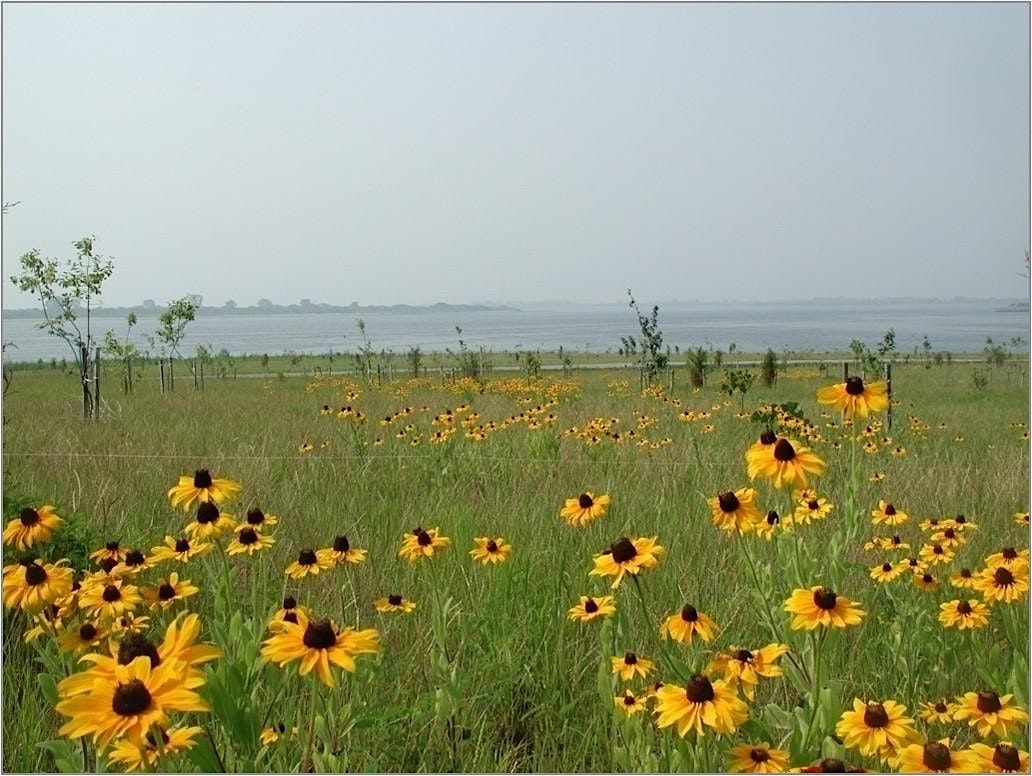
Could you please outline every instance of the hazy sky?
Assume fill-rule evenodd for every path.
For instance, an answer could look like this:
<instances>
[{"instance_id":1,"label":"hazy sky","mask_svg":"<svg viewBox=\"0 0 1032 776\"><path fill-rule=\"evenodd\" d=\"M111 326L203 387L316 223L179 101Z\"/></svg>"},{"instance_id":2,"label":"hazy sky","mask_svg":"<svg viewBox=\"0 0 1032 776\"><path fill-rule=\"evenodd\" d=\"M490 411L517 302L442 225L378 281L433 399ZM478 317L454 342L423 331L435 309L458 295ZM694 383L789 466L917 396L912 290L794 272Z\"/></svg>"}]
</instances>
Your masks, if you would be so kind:
<instances>
[{"instance_id":1,"label":"hazy sky","mask_svg":"<svg viewBox=\"0 0 1032 776\"><path fill-rule=\"evenodd\" d=\"M6 279L29 248L66 258L75 239L93 232L99 250L117 259L104 301L123 305L199 292L207 304L299 301L374 304L558 299L617 302L629 286L641 300L795 298L819 296L1023 296L1023 252L1029 243L1029 4L877 4L853 5L68 5L3 4L3 200L22 202L3 218L4 306L30 304Z\"/></svg>"}]
</instances>

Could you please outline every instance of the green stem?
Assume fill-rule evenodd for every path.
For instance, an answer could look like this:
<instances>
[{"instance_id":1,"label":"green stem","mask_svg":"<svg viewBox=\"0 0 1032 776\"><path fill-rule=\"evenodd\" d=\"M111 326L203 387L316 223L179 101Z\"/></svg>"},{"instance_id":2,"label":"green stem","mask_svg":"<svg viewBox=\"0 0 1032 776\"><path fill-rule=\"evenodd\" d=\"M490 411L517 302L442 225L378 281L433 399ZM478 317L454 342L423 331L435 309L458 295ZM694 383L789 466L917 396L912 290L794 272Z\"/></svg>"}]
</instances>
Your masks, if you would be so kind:
<instances>
[{"instance_id":1,"label":"green stem","mask_svg":"<svg viewBox=\"0 0 1032 776\"><path fill-rule=\"evenodd\" d=\"M315 728L315 719L317 704L318 688L317 686L312 689L311 706L308 727L308 734L304 756L301 766L300 772L305 773L311 771Z\"/></svg>"},{"instance_id":2,"label":"green stem","mask_svg":"<svg viewBox=\"0 0 1032 776\"><path fill-rule=\"evenodd\" d=\"M814 727L819 708L821 655L821 650L825 639L827 635L827 628L825 627L822 632L820 637L812 636L813 642L813 687L811 700L812 702L812 709L804 741L802 747L804 751L809 744Z\"/></svg>"},{"instance_id":3,"label":"green stem","mask_svg":"<svg viewBox=\"0 0 1032 776\"><path fill-rule=\"evenodd\" d=\"M648 623L648 629L652 633L652 637L662 653L664 658L668 665L678 677L682 681L687 682L688 680L677 665L669 651L668 647L658 635L658 631L653 626L653 621L648 611L640 581L637 575L631 575L631 578L634 582L642 612L646 623Z\"/></svg>"}]
</instances>

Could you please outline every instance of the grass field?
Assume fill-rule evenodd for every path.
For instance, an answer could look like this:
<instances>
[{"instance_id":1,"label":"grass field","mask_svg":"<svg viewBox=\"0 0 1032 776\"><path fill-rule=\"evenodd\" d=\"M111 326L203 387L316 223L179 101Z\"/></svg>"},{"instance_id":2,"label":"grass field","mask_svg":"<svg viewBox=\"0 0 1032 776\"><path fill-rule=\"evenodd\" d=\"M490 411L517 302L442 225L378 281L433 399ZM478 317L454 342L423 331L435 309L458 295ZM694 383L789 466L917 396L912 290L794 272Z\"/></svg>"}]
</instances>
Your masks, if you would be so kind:
<instances>
[{"instance_id":1,"label":"grass field","mask_svg":"<svg viewBox=\"0 0 1032 776\"><path fill-rule=\"evenodd\" d=\"M190 751L162 758L157 770L556 771L728 770L731 746L766 744L786 751L796 768L833 756L876 771L888 765L836 740L836 725L855 699L901 702L915 718L922 704L989 689L1028 708L1028 596L991 606L987 626L962 631L939 624L940 603L980 595L953 587L947 578L963 566L978 572L1004 546L1026 551L1029 484L1028 361L992 369L988 386L975 388L972 364L895 366L892 427L844 429L839 413L816 403L816 390L841 379L841 369L793 368L772 389L755 385L743 399L719 393L719 373L694 392L680 369L672 392L639 390L637 372L596 370L543 376L495 375L486 383L398 379L378 385L332 376L208 381L203 392L181 377L174 393L161 395L151 367L131 395L107 388L101 422L84 424L75 379L52 369L17 372L4 402L4 505L8 520L23 507L51 504L65 521L50 544L34 547L48 562L67 556L78 569L97 566L85 556L112 541L149 553L168 536L178 537L195 513L172 510L166 494L179 477L203 468L243 486L222 509L240 519L253 505L280 517L273 546L254 555L224 555L220 546L183 564L168 562L144 572L131 584L148 585L174 569L201 591L170 609L147 613L155 642L182 608L201 614L202 641L217 644L225 656L206 664L202 694L211 713L172 713L172 720L205 728ZM116 769L92 746L60 736L54 682L79 669L48 633L24 644L30 620L22 610L4 610L3 768L9 771ZM728 490L755 487L762 513L793 514L792 491L747 478L744 454L764 428L747 417L760 403L796 402L821 435L809 444L828 467L812 484L835 507L828 517L766 539L718 529L707 501ZM731 735L698 737L656 727L655 700L630 717L614 701L628 686L640 697L655 680L682 687L720 651L771 644L788 644L781 677L761 679L745 723ZM356 673L337 672L337 688L259 660L269 621L286 595L295 596L314 618L379 632L379 652L358 657ZM951 563L932 567L936 589L919 590L909 570L888 584L870 578L872 566L916 554L930 539L920 522L963 515L973 524ZM843 629L794 630L784 604L796 588L829 586L865 611L861 624ZM654 537L665 550L657 566L611 590L609 577L589 576L594 557L621 538ZM328 548L338 534L369 553L365 562L339 565L299 581L283 574L302 549ZM659 640L659 624L688 602L714 619L719 629L712 642ZM613 499L607 514L583 526L571 526L558 515L565 501L587 491ZM403 536L419 525L451 539L446 550L414 564L399 556ZM965 721L929 725L919 719L914 726L929 742L949 735L955 752L980 738ZM567 616L581 596L615 596L616 615L584 623ZM469 557L476 537L502 537L514 548L506 561L485 567ZM655 663L654 673L627 683L613 673L611 659L630 651ZM864 542L895 532L911 545L909 554L863 549ZM897 528L871 525L881 499L911 516ZM372 602L395 593L417 604L410 614L376 612ZM262 744L261 730L283 723L278 742ZM1027 750L1027 728L1006 737ZM81 613L60 626L79 628ZM17 556L5 546L5 566Z\"/></svg>"}]
</instances>

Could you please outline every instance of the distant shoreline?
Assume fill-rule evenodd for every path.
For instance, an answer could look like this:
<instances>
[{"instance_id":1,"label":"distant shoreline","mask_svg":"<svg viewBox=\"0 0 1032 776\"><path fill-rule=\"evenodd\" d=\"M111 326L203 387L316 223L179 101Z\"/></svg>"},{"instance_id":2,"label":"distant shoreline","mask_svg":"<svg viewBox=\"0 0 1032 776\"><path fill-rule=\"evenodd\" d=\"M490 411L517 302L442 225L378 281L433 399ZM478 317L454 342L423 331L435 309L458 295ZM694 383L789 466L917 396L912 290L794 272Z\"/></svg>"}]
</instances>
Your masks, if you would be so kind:
<instances>
[{"instance_id":1,"label":"distant shoreline","mask_svg":"<svg viewBox=\"0 0 1032 776\"><path fill-rule=\"evenodd\" d=\"M202 306L197 308L196 315L208 317L226 317L271 315L373 313L435 313L510 311L520 311L510 306L466 305L439 303L428 305L409 305L405 304L360 306L354 303L346 306L315 303L310 304L233 306ZM134 313L140 318L158 318L167 307L157 305L138 305L129 307L99 307L92 310L90 315L103 318L124 317ZM2 309L2 317L8 319L29 319L42 318L41 309L37 308ZM78 309L75 313L85 315L85 309Z\"/></svg>"}]
</instances>

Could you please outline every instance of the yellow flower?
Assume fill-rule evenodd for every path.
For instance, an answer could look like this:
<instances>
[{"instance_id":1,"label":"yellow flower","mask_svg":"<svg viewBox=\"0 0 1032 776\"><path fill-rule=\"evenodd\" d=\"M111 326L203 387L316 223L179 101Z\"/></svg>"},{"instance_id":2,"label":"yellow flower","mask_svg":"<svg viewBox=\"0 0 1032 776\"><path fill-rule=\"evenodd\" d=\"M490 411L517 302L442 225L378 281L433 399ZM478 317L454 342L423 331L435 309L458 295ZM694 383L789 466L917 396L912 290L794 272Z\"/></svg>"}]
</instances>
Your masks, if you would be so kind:
<instances>
[{"instance_id":1,"label":"yellow flower","mask_svg":"<svg viewBox=\"0 0 1032 776\"><path fill-rule=\"evenodd\" d=\"M604 516L611 502L610 495L595 496L590 492L585 492L576 498L566 499L563 507L560 511L560 516L566 519L567 524L583 526L594 520Z\"/></svg>"},{"instance_id":2,"label":"yellow flower","mask_svg":"<svg viewBox=\"0 0 1032 776\"><path fill-rule=\"evenodd\" d=\"M615 577L612 588L618 587L626 572L636 576L643 569L652 569L658 565L658 558L666 551L655 542L658 537L654 536L650 538L642 537L632 540L625 536L613 543L610 548L594 557L594 568L589 572L589 576L610 576Z\"/></svg>"},{"instance_id":3,"label":"yellow flower","mask_svg":"<svg viewBox=\"0 0 1032 776\"><path fill-rule=\"evenodd\" d=\"M696 674L686 688L668 684L656 690L656 705L654 711L658 716L657 726L663 728L674 726L682 738L692 731L701 736L705 735L704 726L711 727L718 733L732 733L748 719L748 707L738 696L734 689L721 680L712 681L702 674Z\"/></svg>"},{"instance_id":4,"label":"yellow flower","mask_svg":"<svg viewBox=\"0 0 1032 776\"><path fill-rule=\"evenodd\" d=\"M970 589L974 587L977 580L976 576L972 572L969 568L964 567L950 576L949 580L952 585L961 589Z\"/></svg>"},{"instance_id":5,"label":"yellow flower","mask_svg":"<svg viewBox=\"0 0 1032 776\"><path fill-rule=\"evenodd\" d=\"M938 580L931 574L926 572L922 574L916 573L914 574L913 579L915 586L922 591L929 592L936 590L938 587Z\"/></svg>"},{"instance_id":6,"label":"yellow flower","mask_svg":"<svg viewBox=\"0 0 1032 776\"><path fill-rule=\"evenodd\" d=\"M660 628L660 636L665 640L668 636L680 643L691 643L692 638L697 635L704 642L713 641L718 625L707 615L698 611L692 604L686 603L679 613L670 616L664 620Z\"/></svg>"},{"instance_id":7,"label":"yellow flower","mask_svg":"<svg viewBox=\"0 0 1032 776\"><path fill-rule=\"evenodd\" d=\"M184 530L186 536L192 540L199 541L207 540L219 537L225 533L233 531L237 523L232 515L221 513L215 503L206 501L198 504L195 520L188 523Z\"/></svg>"},{"instance_id":8,"label":"yellow flower","mask_svg":"<svg viewBox=\"0 0 1032 776\"><path fill-rule=\"evenodd\" d=\"M730 748L728 753L731 757L728 767L731 773L782 773L787 771L789 759L789 752L771 748L769 743L765 742L757 745L743 744Z\"/></svg>"},{"instance_id":9,"label":"yellow flower","mask_svg":"<svg viewBox=\"0 0 1032 776\"><path fill-rule=\"evenodd\" d=\"M1029 571L1028 566L1022 563L1017 563L1009 567L1005 566L990 567L981 571L975 581L974 588L989 602L1013 602L1029 591Z\"/></svg>"},{"instance_id":10,"label":"yellow flower","mask_svg":"<svg viewBox=\"0 0 1032 776\"><path fill-rule=\"evenodd\" d=\"M268 746L279 741L286 732L287 729L284 723L280 722L275 725L266 728L260 733L259 740L264 746ZM290 738L296 737L298 730L297 726L293 726L290 731Z\"/></svg>"},{"instance_id":11,"label":"yellow flower","mask_svg":"<svg viewBox=\"0 0 1032 776\"><path fill-rule=\"evenodd\" d=\"M268 624L269 631L275 631L281 623L286 622L306 626L308 621L308 614L307 609L299 605L295 598L290 595L284 598L282 607L274 613Z\"/></svg>"},{"instance_id":12,"label":"yellow flower","mask_svg":"<svg viewBox=\"0 0 1032 776\"><path fill-rule=\"evenodd\" d=\"M253 530L262 530L268 526L270 527L275 525L280 521L277 516L263 512L259 507L252 507L246 512L245 519L235 528L236 532L250 526Z\"/></svg>"},{"instance_id":13,"label":"yellow flower","mask_svg":"<svg viewBox=\"0 0 1032 776\"><path fill-rule=\"evenodd\" d=\"M569 619L586 622L613 614L616 610L615 599L611 596L605 596L596 598L582 595L578 604L570 608L568 612Z\"/></svg>"},{"instance_id":14,"label":"yellow flower","mask_svg":"<svg viewBox=\"0 0 1032 776\"><path fill-rule=\"evenodd\" d=\"M477 546L468 553L474 560L478 560L484 565L501 563L505 560L512 549L511 545L505 543L503 537L497 537L493 539L486 537L481 537L473 539Z\"/></svg>"},{"instance_id":15,"label":"yellow flower","mask_svg":"<svg viewBox=\"0 0 1032 776\"><path fill-rule=\"evenodd\" d=\"M876 549L893 551L910 549L910 544L903 541L899 535L895 535L891 537L874 537L871 541L864 543L864 549L869 550Z\"/></svg>"},{"instance_id":16,"label":"yellow flower","mask_svg":"<svg viewBox=\"0 0 1032 776\"><path fill-rule=\"evenodd\" d=\"M975 599L963 600L956 599L940 605L941 612L938 620L946 627L956 627L961 630L980 628L988 624L989 609L986 605Z\"/></svg>"},{"instance_id":17,"label":"yellow flower","mask_svg":"<svg viewBox=\"0 0 1032 776\"><path fill-rule=\"evenodd\" d=\"M734 492L728 491L708 500L711 510L714 524L723 530L730 532L737 530L741 535L755 529L757 524L764 520L755 504L756 490L749 488L745 488Z\"/></svg>"},{"instance_id":18,"label":"yellow flower","mask_svg":"<svg viewBox=\"0 0 1032 776\"><path fill-rule=\"evenodd\" d=\"M374 629L355 631L350 627L340 631L329 619L308 622L307 626L291 623L283 623L276 634L264 642L261 652L262 657L281 666L300 659L299 673L302 677L315 670L320 680L329 687L335 687L337 682L330 668L331 663L351 673L356 671L355 656L361 654L371 654L379 651L379 633Z\"/></svg>"},{"instance_id":19,"label":"yellow flower","mask_svg":"<svg viewBox=\"0 0 1032 776\"><path fill-rule=\"evenodd\" d=\"M612 672L619 675L622 680L627 681L632 681L637 674L644 678L654 669L654 662L639 657L635 652L627 652L624 656L611 658L612 664Z\"/></svg>"},{"instance_id":20,"label":"yellow flower","mask_svg":"<svg viewBox=\"0 0 1032 776\"><path fill-rule=\"evenodd\" d=\"M1027 566L1029 563L1029 549L1016 550L1014 547L1005 547L1001 551L988 556L985 560L987 567L994 568L1001 566L1010 567L1017 564L1023 564Z\"/></svg>"},{"instance_id":21,"label":"yellow flower","mask_svg":"<svg viewBox=\"0 0 1032 776\"><path fill-rule=\"evenodd\" d=\"M858 698L853 698L853 710L844 712L836 726L836 733L843 741L845 747L858 749L864 756L873 756L886 750L895 751L913 742L921 740L920 735L914 727L912 718L905 716L906 707L891 700L880 702L865 702Z\"/></svg>"},{"instance_id":22,"label":"yellow flower","mask_svg":"<svg viewBox=\"0 0 1032 776\"><path fill-rule=\"evenodd\" d=\"M422 558L432 558L435 552L442 552L451 542L450 538L439 535L437 527L427 530L417 527L409 534L405 534L402 546L398 554L411 562L415 563Z\"/></svg>"},{"instance_id":23,"label":"yellow flower","mask_svg":"<svg viewBox=\"0 0 1032 776\"><path fill-rule=\"evenodd\" d=\"M808 589L795 589L792 595L785 603L785 611L795 614L791 627L796 630L802 629L813 630L819 625L840 628L859 624L865 612L856 607L850 600L825 587L814 586Z\"/></svg>"},{"instance_id":24,"label":"yellow flower","mask_svg":"<svg viewBox=\"0 0 1032 776\"><path fill-rule=\"evenodd\" d=\"M177 602L198 593L199 589L188 580L180 580L178 573L172 571L166 580L161 580L156 587L141 587L140 591L144 600L148 602L150 609L167 609Z\"/></svg>"},{"instance_id":25,"label":"yellow flower","mask_svg":"<svg viewBox=\"0 0 1032 776\"><path fill-rule=\"evenodd\" d=\"M1001 696L991 690L976 692L969 692L957 698L957 707L954 712L954 720L959 721L968 720L969 726L974 727L981 738L986 738L992 735L1002 738L1025 727L1029 720L1029 715L1021 708L1010 703L1014 695L1009 694Z\"/></svg>"},{"instance_id":26,"label":"yellow flower","mask_svg":"<svg viewBox=\"0 0 1032 776\"><path fill-rule=\"evenodd\" d=\"M12 546L19 551L27 550L35 543L42 543L50 541L54 532L64 521L57 515L53 506L49 505L44 505L39 507L26 507L20 510L19 515L10 520L2 534L2 540L4 544Z\"/></svg>"},{"instance_id":27,"label":"yellow flower","mask_svg":"<svg viewBox=\"0 0 1032 776\"><path fill-rule=\"evenodd\" d=\"M890 562L885 562L880 565L870 568L870 578L878 582L886 583L894 580L908 568L905 564L894 564Z\"/></svg>"},{"instance_id":28,"label":"yellow flower","mask_svg":"<svg viewBox=\"0 0 1032 776\"><path fill-rule=\"evenodd\" d=\"M1029 752L1019 749L1009 742L999 742L993 748L981 743L972 743L970 749L979 759L977 770L984 773L1028 773L1030 769Z\"/></svg>"},{"instance_id":29,"label":"yellow flower","mask_svg":"<svg viewBox=\"0 0 1032 776\"><path fill-rule=\"evenodd\" d=\"M195 472L193 477L187 476L180 477L177 485L173 486L168 492L168 496L173 509L181 507L187 512L194 502L213 502L220 505L241 490L239 483L226 479L213 478L207 469L200 469Z\"/></svg>"},{"instance_id":30,"label":"yellow flower","mask_svg":"<svg viewBox=\"0 0 1032 776\"><path fill-rule=\"evenodd\" d=\"M194 738L203 732L202 727L190 727L171 729L166 732L158 728L162 739L159 746L154 730L148 731L139 745L128 739L122 739L116 742L108 755L109 763L114 765L121 764L127 773L139 769L155 770L161 756L191 749L196 742Z\"/></svg>"},{"instance_id":31,"label":"yellow flower","mask_svg":"<svg viewBox=\"0 0 1032 776\"><path fill-rule=\"evenodd\" d=\"M878 509L871 512L872 518L874 524L885 524L893 526L901 525L910 518L907 514L897 509L894 505L883 500L879 500Z\"/></svg>"},{"instance_id":32,"label":"yellow flower","mask_svg":"<svg viewBox=\"0 0 1032 776\"><path fill-rule=\"evenodd\" d=\"M733 687L741 686L743 693L748 700L753 700L761 677L771 678L783 675L783 669L775 663L778 659L789 651L789 647L784 644L771 643L755 652L733 646L727 651L719 653L709 664L706 671L719 671L727 682Z\"/></svg>"},{"instance_id":33,"label":"yellow flower","mask_svg":"<svg viewBox=\"0 0 1032 776\"><path fill-rule=\"evenodd\" d=\"M645 698L641 697L636 697L630 690L626 690L623 696L614 696L614 704L628 716L632 716L646 708Z\"/></svg>"},{"instance_id":34,"label":"yellow flower","mask_svg":"<svg viewBox=\"0 0 1032 776\"><path fill-rule=\"evenodd\" d=\"M747 454L748 464L747 471L751 480L760 475L771 479L776 488L808 485L807 474L822 475L827 465L809 449L796 441L780 437L772 446L761 445L759 450L751 449L752 455Z\"/></svg>"},{"instance_id":35,"label":"yellow flower","mask_svg":"<svg viewBox=\"0 0 1032 776\"><path fill-rule=\"evenodd\" d=\"M939 564L947 564L951 562L956 553L940 544L931 544L929 545L924 545L919 552L919 557L926 562L930 567Z\"/></svg>"},{"instance_id":36,"label":"yellow flower","mask_svg":"<svg viewBox=\"0 0 1032 776\"><path fill-rule=\"evenodd\" d=\"M87 621L76 627L66 629L58 638L58 644L61 651L75 653L83 652L97 647L106 636L106 632L95 624Z\"/></svg>"},{"instance_id":37,"label":"yellow flower","mask_svg":"<svg viewBox=\"0 0 1032 776\"><path fill-rule=\"evenodd\" d=\"M285 571L286 575L294 579L302 579L306 576L314 576L325 570L333 568L335 563L332 557L323 551L317 552L311 549L305 549L299 552L297 561L289 564Z\"/></svg>"},{"instance_id":38,"label":"yellow flower","mask_svg":"<svg viewBox=\"0 0 1032 776\"><path fill-rule=\"evenodd\" d=\"M69 562L63 559L54 564L41 563L37 560L28 559L3 568L3 601L6 609L20 608L31 614L71 593L73 578L73 570L64 566Z\"/></svg>"},{"instance_id":39,"label":"yellow flower","mask_svg":"<svg viewBox=\"0 0 1032 776\"><path fill-rule=\"evenodd\" d=\"M834 505L830 503L824 498L818 498L814 497L796 506L794 513L794 522L809 525L811 521L825 518L834 509Z\"/></svg>"},{"instance_id":40,"label":"yellow flower","mask_svg":"<svg viewBox=\"0 0 1032 776\"><path fill-rule=\"evenodd\" d=\"M167 560L175 560L185 563L195 556L206 553L212 549L213 545L209 543L193 542L186 538L174 538L170 536L165 536L164 545L155 547L150 551L155 562L163 562Z\"/></svg>"},{"instance_id":41,"label":"yellow flower","mask_svg":"<svg viewBox=\"0 0 1032 776\"><path fill-rule=\"evenodd\" d=\"M939 700L941 701L921 703L921 711L917 714L926 724L951 724L953 721L953 716L956 709L956 704L949 703L944 699Z\"/></svg>"},{"instance_id":42,"label":"yellow flower","mask_svg":"<svg viewBox=\"0 0 1032 776\"><path fill-rule=\"evenodd\" d=\"M817 398L819 403L833 406L845 413L847 417L857 416L866 418L870 412L885 411L889 406L886 383L882 381L865 384L860 377L851 376L843 383L818 389Z\"/></svg>"},{"instance_id":43,"label":"yellow flower","mask_svg":"<svg viewBox=\"0 0 1032 776\"><path fill-rule=\"evenodd\" d=\"M415 603L400 596L401 595L392 594L374 601L374 605L377 611L384 613L400 612L406 614L411 613L416 607Z\"/></svg>"},{"instance_id":44,"label":"yellow flower","mask_svg":"<svg viewBox=\"0 0 1032 776\"><path fill-rule=\"evenodd\" d=\"M253 528L249 525L244 525L236 534L235 538L226 547L227 554L232 555L245 553L250 556L272 546L276 540L271 536L265 535L259 530Z\"/></svg>"},{"instance_id":45,"label":"yellow flower","mask_svg":"<svg viewBox=\"0 0 1032 776\"><path fill-rule=\"evenodd\" d=\"M969 750L951 750L949 737L925 744L916 743L899 750L897 768L904 773L973 773L978 771L978 758Z\"/></svg>"},{"instance_id":46,"label":"yellow flower","mask_svg":"<svg viewBox=\"0 0 1032 776\"><path fill-rule=\"evenodd\" d=\"M339 535L335 537L332 546L323 551L330 554L336 563L349 563L354 565L363 562L367 556L367 550L351 547L350 543L345 535Z\"/></svg>"}]
</instances>

